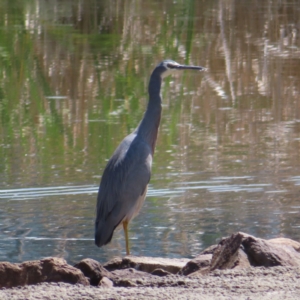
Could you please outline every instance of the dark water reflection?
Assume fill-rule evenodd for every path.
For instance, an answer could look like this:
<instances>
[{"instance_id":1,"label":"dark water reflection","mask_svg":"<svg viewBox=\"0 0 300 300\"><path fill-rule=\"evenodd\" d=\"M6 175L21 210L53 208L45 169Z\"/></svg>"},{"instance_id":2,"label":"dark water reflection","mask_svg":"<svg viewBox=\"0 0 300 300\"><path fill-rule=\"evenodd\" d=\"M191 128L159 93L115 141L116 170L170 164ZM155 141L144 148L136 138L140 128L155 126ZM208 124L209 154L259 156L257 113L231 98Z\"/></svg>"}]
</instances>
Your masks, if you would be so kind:
<instances>
[{"instance_id":1,"label":"dark water reflection","mask_svg":"<svg viewBox=\"0 0 300 300\"><path fill-rule=\"evenodd\" d=\"M93 241L93 225L97 188L105 163L123 137L136 127L142 117L147 101L147 85L151 70L162 59L171 58L179 62L205 66L209 70L205 73L187 72L165 79L163 91L163 115L147 200L139 216L131 223L130 234L133 254L176 257L191 257L223 236L239 230L265 238L283 236L300 240L300 207L299 196L300 174L300 96L300 44L299 1L142 1L13 1L0 4L1 15L5 16L0 22L0 140L1 145L0 168L0 260L19 261L53 255L64 257L72 263L83 257L91 257L104 261L115 255L124 254L124 240L122 232L117 232L111 244L98 250Z\"/></svg>"}]
</instances>

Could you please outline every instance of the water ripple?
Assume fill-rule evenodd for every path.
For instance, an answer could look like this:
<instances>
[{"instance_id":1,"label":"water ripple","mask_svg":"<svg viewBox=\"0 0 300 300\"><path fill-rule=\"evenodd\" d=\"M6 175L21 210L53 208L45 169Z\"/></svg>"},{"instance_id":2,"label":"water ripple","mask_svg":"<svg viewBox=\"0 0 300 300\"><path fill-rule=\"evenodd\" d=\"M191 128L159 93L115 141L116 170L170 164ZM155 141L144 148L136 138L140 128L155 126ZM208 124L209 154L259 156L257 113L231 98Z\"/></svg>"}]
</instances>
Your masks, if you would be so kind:
<instances>
[{"instance_id":1,"label":"water ripple","mask_svg":"<svg viewBox=\"0 0 300 300\"><path fill-rule=\"evenodd\" d=\"M98 193L98 186L92 185L79 185L77 186L60 186L50 187L30 188L10 189L0 190L0 199L17 200L27 200L40 198L52 196L77 195L82 194L94 194ZM147 196L161 196L177 195L182 193L183 191L176 190L162 189L153 189L150 187L147 192Z\"/></svg>"},{"instance_id":2,"label":"water ripple","mask_svg":"<svg viewBox=\"0 0 300 300\"><path fill-rule=\"evenodd\" d=\"M201 190L205 189L210 192L214 193L219 192L238 192L242 191L253 192L260 192L265 190L263 188L273 186L270 184L231 184L221 184L227 181L204 181L182 182L178 183L181 187L176 187L172 189L154 189L150 186L147 193L147 196L157 197L174 196L179 195L189 190ZM17 200L27 200L53 196L79 195L82 194L96 194L98 191L98 186L94 185L80 185L76 186L60 186L48 187L30 188L10 189L0 190L0 199ZM272 191L270 192L274 193L277 191Z\"/></svg>"}]
</instances>

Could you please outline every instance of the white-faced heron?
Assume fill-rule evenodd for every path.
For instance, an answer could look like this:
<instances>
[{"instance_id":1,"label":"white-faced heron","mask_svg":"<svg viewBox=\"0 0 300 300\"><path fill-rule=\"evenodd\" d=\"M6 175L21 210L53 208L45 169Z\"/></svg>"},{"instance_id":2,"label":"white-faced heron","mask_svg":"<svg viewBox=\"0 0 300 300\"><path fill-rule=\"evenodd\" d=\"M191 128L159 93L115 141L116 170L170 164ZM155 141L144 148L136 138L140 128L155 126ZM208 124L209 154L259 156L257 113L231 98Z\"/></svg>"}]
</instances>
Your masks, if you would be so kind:
<instances>
[{"instance_id":1,"label":"white-faced heron","mask_svg":"<svg viewBox=\"0 0 300 300\"><path fill-rule=\"evenodd\" d=\"M181 65L174 61L170 60L165 60L158 64L151 75L148 90L149 96L149 100L147 108L142 120L137 128L121 142L108 162L103 174L100 185L97 200L97 206L95 226L95 244L100 247L110 242L112 238L114 230L122 224L124 231L126 243L126 254L130 255L128 236L128 224L139 212L143 204L151 174L151 168L161 116L161 105L162 99L160 94L162 79L172 71L189 69L200 70L204 70L205 68L198 66Z\"/></svg>"}]
</instances>

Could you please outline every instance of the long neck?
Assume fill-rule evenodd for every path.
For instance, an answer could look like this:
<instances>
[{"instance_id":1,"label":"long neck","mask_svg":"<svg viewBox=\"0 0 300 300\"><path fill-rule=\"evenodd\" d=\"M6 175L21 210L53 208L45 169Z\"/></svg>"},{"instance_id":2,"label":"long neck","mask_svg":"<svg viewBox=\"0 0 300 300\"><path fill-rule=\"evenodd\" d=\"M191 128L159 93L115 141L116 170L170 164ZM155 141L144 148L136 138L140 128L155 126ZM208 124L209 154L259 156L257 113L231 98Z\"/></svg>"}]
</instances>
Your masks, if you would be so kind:
<instances>
[{"instance_id":1,"label":"long neck","mask_svg":"<svg viewBox=\"0 0 300 300\"><path fill-rule=\"evenodd\" d=\"M152 148L152 155L154 152L155 146L161 117L161 113L162 109L161 104L161 97L160 92L162 80L160 74L154 70L150 78L149 86L148 90L149 96L149 100L147 108L143 118L137 129L137 134L141 136Z\"/></svg>"}]
</instances>

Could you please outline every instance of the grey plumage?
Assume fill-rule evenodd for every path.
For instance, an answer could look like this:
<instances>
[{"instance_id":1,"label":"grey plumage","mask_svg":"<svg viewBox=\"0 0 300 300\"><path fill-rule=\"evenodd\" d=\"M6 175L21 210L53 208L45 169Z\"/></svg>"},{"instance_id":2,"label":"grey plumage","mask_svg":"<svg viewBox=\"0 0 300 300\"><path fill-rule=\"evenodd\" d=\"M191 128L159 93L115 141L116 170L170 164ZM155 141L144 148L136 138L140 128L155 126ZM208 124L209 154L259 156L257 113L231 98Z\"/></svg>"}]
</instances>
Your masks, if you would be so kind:
<instances>
[{"instance_id":1,"label":"grey plumage","mask_svg":"<svg viewBox=\"0 0 300 300\"><path fill-rule=\"evenodd\" d=\"M112 238L114 230L123 223L126 241L126 253L129 254L129 250L127 226L131 219L135 217L141 208L145 198L148 183L151 176L151 168L161 115L161 97L160 92L162 79L169 71L181 69L191 69L202 70L205 68L194 66L184 66L170 60L166 60L157 65L151 75L148 89L149 95L149 100L147 108L143 118L139 125L134 132L124 138L111 157L103 173L99 189L97 201L97 214L95 224L95 244L100 247L110 242Z\"/></svg>"}]
</instances>

